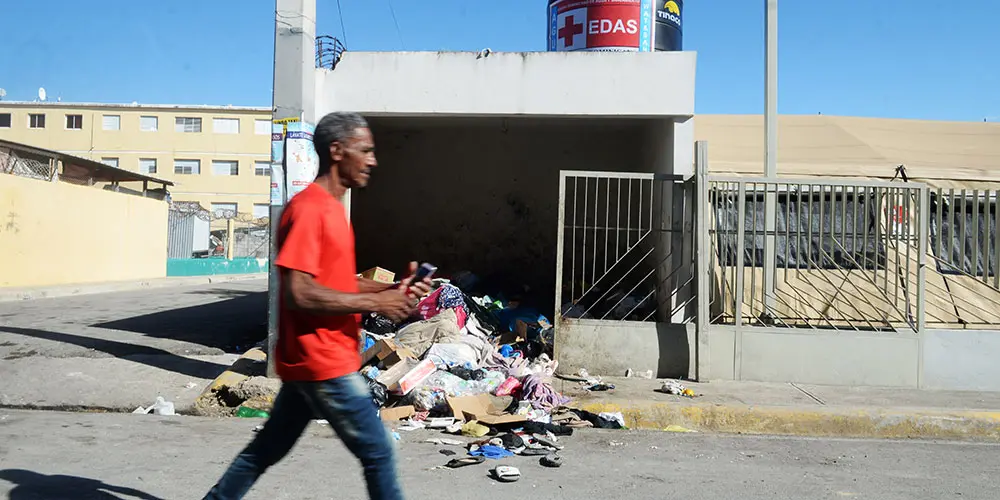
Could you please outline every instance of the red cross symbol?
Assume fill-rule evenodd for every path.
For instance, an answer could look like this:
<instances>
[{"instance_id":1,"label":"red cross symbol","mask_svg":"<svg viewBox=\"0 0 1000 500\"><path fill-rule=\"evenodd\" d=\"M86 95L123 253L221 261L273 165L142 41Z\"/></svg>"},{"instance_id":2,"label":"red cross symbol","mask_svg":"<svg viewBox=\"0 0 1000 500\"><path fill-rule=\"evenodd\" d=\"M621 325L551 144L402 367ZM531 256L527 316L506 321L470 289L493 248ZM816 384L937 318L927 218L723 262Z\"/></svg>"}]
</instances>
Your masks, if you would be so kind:
<instances>
[{"instance_id":1,"label":"red cross symbol","mask_svg":"<svg viewBox=\"0 0 1000 500\"><path fill-rule=\"evenodd\" d=\"M584 33L584 27L582 23L576 23L573 14L564 18L564 22L563 27L559 28L558 33L558 37L563 40L565 46L572 46L575 35L580 35Z\"/></svg>"}]
</instances>

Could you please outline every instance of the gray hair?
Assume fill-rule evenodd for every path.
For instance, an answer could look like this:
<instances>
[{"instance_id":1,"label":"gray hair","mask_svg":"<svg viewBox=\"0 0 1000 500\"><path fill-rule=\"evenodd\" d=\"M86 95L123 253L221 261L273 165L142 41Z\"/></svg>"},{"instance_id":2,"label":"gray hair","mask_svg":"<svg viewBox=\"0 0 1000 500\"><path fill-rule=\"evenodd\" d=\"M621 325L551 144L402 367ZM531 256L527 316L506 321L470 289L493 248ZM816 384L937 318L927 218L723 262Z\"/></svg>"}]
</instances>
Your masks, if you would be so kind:
<instances>
[{"instance_id":1,"label":"gray hair","mask_svg":"<svg viewBox=\"0 0 1000 500\"><path fill-rule=\"evenodd\" d=\"M329 148L332 143L337 142L345 144L347 140L354 136L359 129L370 128L367 122L360 114L353 112L336 112L328 114L321 119L315 128L313 140L319 159L319 173L323 173L330 169L330 158Z\"/></svg>"}]
</instances>

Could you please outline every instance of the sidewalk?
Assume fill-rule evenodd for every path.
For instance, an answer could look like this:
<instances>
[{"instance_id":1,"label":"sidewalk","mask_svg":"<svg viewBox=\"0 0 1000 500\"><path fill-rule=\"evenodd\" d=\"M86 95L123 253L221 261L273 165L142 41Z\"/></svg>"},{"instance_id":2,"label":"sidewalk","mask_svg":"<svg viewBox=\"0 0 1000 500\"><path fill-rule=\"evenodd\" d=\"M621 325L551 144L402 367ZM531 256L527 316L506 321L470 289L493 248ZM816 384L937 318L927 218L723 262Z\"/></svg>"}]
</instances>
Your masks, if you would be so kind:
<instances>
[{"instance_id":1,"label":"sidewalk","mask_svg":"<svg viewBox=\"0 0 1000 500\"><path fill-rule=\"evenodd\" d=\"M663 382L638 378L604 378L605 382L617 386L613 391L588 393L576 382L556 380L554 387L574 399L572 405L593 412L623 412L628 427L640 429L665 429L673 425L692 430L729 433L880 438L943 438L1000 441L1000 393L917 390L900 388L844 387L736 381L719 381L708 383L683 383L700 395L694 399L655 392Z\"/></svg>"},{"instance_id":2,"label":"sidewalk","mask_svg":"<svg viewBox=\"0 0 1000 500\"><path fill-rule=\"evenodd\" d=\"M197 285L263 279L268 278L264 272L255 274L242 274L187 277L172 277L142 280L66 285L43 287L11 288L0 288L0 302L5 302L74 296L171 287Z\"/></svg>"}]
</instances>

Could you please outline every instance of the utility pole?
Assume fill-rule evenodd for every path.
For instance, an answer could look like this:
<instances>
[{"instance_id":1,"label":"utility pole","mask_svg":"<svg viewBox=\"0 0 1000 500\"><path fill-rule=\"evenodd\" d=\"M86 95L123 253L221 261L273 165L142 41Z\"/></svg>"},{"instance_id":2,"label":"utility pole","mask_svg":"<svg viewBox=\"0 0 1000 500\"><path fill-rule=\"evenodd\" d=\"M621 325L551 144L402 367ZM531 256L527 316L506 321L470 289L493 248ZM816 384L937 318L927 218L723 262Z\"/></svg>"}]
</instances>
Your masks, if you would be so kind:
<instances>
[{"instance_id":1,"label":"utility pole","mask_svg":"<svg viewBox=\"0 0 1000 500\"><path fill-rule=\"evenodd\" d=\"M315 32L316 0L276 0L275 25L273 96L273 120L294 119L315 124ZM284 199L277 205L273 199L270 208L270 234L268 294L268 376L275 376L273 355L278 335L279 313L279 274L275 263L277 251L276 241L278 225L283 211Z\"/></svg>"},{"instance_id":2,"label":"utility pole","mask_svg":"<svg viewBox=\"0 0 1000 500\"><path fill-rule=\"evenodd\" d=\"M766 7L765 30L766 34L765 45L766 49L765 62L766 67L765 86L765 176L769 181L777 181L776 157L777 153L777 58L778 51L777 42L777 16L778 0L765 0ZM765 184L765 231L763 295L766 317L770 317L774 310L776 299L775 289L776 283L776 209L777 183Z\"/></svg>"}]
</instances>

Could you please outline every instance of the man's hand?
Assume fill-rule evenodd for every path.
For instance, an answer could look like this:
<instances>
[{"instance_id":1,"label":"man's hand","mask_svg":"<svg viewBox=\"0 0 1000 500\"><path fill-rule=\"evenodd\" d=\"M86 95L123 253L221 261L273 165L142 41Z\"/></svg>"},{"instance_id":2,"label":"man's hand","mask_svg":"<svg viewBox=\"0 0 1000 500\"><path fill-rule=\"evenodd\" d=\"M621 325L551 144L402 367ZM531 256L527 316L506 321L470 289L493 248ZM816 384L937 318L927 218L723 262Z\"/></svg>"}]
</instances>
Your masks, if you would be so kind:
<instances>
[{"instance_id":1,"label":"man's hand","mask_svg":"<svg viewBox=\"0 0 1000 500\"><path fill-rule=\"evenodd\" d=\"M398 323L408 318L413 312L417 304L417 299L412 297L401 288L397 289L391 289L375 294L376 304L375 312L387 317L395 323Z\"/></svg>"},{"instance_id":2,"label":"man's hand","mask_svg":"<svg viewBox=\"0 0 1000 500\"><path fill-rule=\"evenodd\" d=\"M430 277L426 278L422 282L413 283L418 267L418 263L414 261L410 263L410 270L409 277L400 282L400 289L405 290L408 295L418 300L430 293L433 285Z\"/></svg>"}]
</instances>

